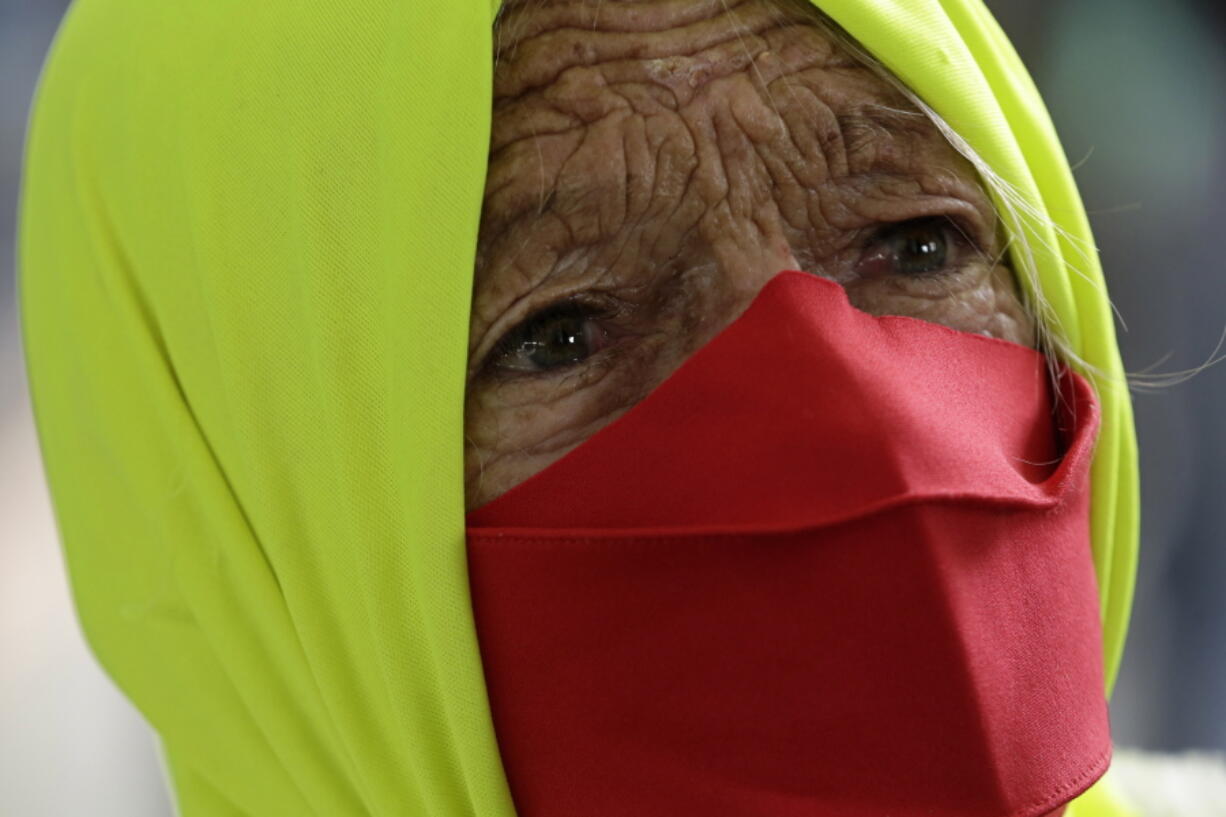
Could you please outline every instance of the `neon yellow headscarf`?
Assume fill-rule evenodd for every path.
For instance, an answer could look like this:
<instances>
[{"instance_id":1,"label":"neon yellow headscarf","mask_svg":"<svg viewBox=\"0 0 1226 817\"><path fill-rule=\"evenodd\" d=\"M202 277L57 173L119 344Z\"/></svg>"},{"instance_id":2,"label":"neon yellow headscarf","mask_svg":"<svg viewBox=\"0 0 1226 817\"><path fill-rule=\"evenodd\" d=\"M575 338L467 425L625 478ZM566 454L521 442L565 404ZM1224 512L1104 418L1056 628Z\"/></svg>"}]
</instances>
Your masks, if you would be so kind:
<instances>
[{"instance_id":1,"label":"neon yellow headscarf","mask_svg":"<svg viewBox=\"0 0 1226 817\"><path fill-rule=\"evenodd\" d=\"M163 3L150 0L76 0L52 45L31 110L20 212L19 289L25 352L43 456L80 622L101 664L159 732L183 815L405 815L509 817L514 813L495 744L469 602L464 539L462 416L474 251L487 160L492 72L491 26L498 0L388 0ZM1067 263L1090 234L1068 165L1030 78L979 0L813 0L945 117L1034 208L1041 284L1077 354L1116 379L1121 368L1101 274L1094 258ZM1104 421L1093 468L1092 546L1102 594L1108 679L1114 679L1125 634L1136 557L1137 472L1131 409L1122 381L1099 378ZM1078 815L1114 813L1104 801L1090 811L1098 787L1078 804Z\"/></svg>"}]
</instances>

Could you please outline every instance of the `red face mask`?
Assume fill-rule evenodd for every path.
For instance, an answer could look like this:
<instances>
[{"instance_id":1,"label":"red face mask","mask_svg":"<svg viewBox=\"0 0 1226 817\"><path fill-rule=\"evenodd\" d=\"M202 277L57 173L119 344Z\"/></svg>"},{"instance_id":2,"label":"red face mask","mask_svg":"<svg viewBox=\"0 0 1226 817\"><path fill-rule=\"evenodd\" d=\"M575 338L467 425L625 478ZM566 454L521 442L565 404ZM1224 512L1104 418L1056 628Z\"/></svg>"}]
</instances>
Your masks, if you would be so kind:
<instances>
[{"instance_id":1,"label":"red face mask","mask_svg":"<svg viewBox=\"0 0 1226 817\"><path fill-rule=\"evenodd\" d=\"M1110 755L1097 593L1089 540L1087 475L1099 414L1087 381L1069 372L1053 391L1042 354L1020 346L902 317L875 318L853 308L838 283L790 271L772 278L747 311L631 410L548 468L468 516L468 549L474 610L497 739L520 817L1030 817L1057 813L1106 771Z\"/></svg>"}]
</instances>

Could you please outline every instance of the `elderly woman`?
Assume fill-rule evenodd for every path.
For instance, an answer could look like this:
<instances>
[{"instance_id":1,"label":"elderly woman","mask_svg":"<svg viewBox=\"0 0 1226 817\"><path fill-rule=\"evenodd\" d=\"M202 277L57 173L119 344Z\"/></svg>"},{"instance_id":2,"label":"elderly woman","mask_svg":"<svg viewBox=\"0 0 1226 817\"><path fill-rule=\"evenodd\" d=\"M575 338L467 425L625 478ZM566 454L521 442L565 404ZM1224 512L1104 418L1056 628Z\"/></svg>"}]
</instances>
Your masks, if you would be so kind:
<instances>
[{"instance_id":1,"label":"elderly woman","mask_svg":"<svg viewBox=\"0 0 1226 817\"><path fill-rule=\"evenodd\" d=\"M979 0L575 0L157 4L135 0L76 0L51 50L31 120L22 205L20 294L34 408L80 619L97 657L158 731L182 815L807 815L1127 815L1101 780L1112 754L1105 701L1120 660L1136 556L1136 480L1132 424L1101 275L1069 169L1027 75Z\"/></svg>"}]
</instances>

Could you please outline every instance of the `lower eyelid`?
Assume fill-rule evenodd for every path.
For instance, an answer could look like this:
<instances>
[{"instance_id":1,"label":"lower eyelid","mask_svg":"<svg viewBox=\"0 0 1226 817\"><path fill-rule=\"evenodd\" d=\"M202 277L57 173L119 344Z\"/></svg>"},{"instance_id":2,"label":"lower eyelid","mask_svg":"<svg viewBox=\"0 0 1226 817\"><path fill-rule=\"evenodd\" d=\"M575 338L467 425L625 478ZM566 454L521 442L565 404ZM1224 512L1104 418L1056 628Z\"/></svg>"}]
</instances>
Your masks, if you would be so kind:
<instances>
[{"instance_id":1,"label":"lower eyelid","mask_svg":"<svg viewBox=\"0 0 1226 817\"><path fill-rule=\"evenodd\" d=\"M952 216L935 216L904 220L875 228L866 240L863 252L854 264L860 279L887 279L895 281L899 286L905 286L907 281L934 281L948 278L966 270L978 262L986 262L989 258L967 232L965 226ZM942 228L946 238L948 253L945 264L941 268L927 272L901 273L887 266L892 263L889 251L885 245L891 229L898 229L910 222L925 221L939 219L944 222Z\"/></svg>"},{"instance_id":2,"label":"lower eyelid","mask_svg":"<svg viewBox=\"0 0 1226 817\"><path fill-rule=\"evenodd\" d=\"M546 383L554 383L556 388L564 384L567 378L580 377L590 377L593 369L603 366L608 368L616 355L619 341L615 340L584 360L568 366L542 370L513 370L492 366L488 377L493 385L500 388L521 384L526 387L542 385ZM588 388L594 382L585 382L575 388Z\"/></svg>"}]
</instances>

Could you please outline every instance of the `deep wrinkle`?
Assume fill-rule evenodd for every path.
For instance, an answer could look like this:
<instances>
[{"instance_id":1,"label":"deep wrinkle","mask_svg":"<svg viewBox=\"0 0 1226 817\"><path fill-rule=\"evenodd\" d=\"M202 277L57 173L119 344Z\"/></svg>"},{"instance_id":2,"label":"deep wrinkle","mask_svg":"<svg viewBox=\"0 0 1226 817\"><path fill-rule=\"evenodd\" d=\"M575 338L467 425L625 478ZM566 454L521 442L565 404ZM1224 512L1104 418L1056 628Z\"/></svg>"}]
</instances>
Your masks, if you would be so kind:
<instances>
[{"instance_id":1,"label":"deep wrinkle","mask_svg":"<svg viewBox=\"0 0 1226 817\"><path fill-rule=\"evenodd\" d=\"M973 168L902 94L856 60L819 24L809 4L780 0L693 3L685 0L592 3L587 0L509 2L498 17L490 161L475 271L466 408L466 506L475 508L546 467L634 405L744 310L766 280L783 269L799 269L841 282L854 306L873 314L905 315L1027 345L1034 344L1034 328L1006 262L996 213ZM602 323L619 341L587 361L553 372L490 375L489 352L548 306L577 297L599 298L613 317ZM946 223L946 268L920 275L883 250L881 236L901 224Z\"/></svg>"}]
</instances>

